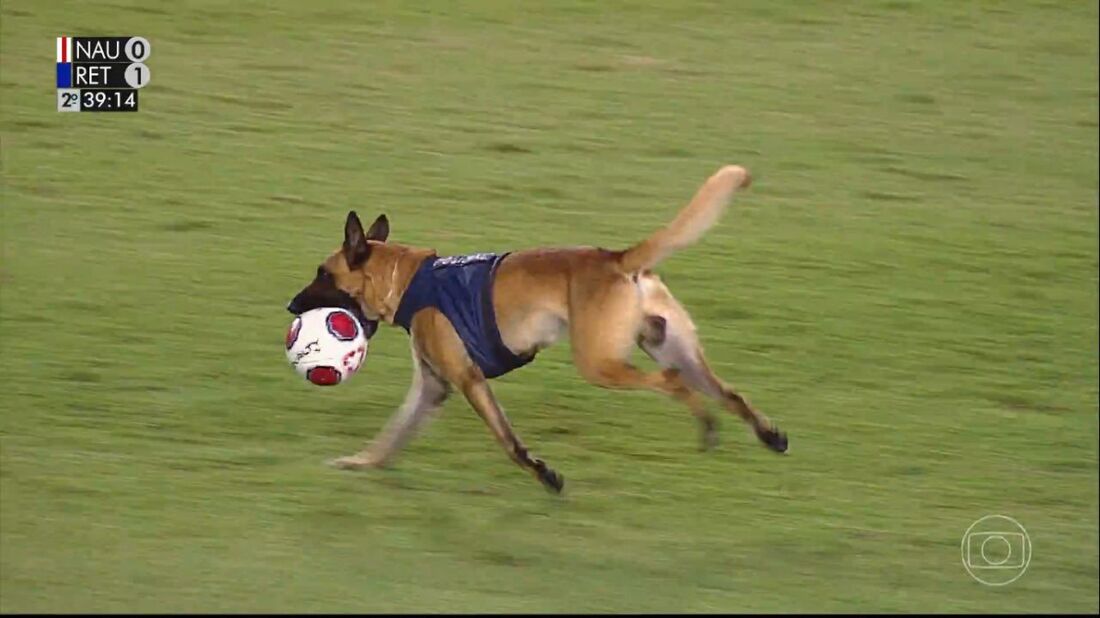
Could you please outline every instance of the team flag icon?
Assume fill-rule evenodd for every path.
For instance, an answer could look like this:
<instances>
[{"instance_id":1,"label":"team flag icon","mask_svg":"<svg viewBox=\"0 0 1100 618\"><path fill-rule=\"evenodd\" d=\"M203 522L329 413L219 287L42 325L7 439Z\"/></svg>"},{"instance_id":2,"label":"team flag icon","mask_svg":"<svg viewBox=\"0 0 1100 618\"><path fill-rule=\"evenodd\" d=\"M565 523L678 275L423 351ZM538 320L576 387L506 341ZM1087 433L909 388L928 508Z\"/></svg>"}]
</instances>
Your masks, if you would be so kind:
<instances>
[{"instance_id":1,"label":"team flag icon","mask_svg":"<svg viewBox=\"0 0 1100 618\"><path fill-rule=\"evenodd\" d=\"M72 83L72 37L57 37L57 43L56 47L57 55L57 88L70 88Z\"/></svg>"},{"instance_id":2,"label":"team flag icon","mask_svg":"<svg viewBox=\"0 0 1100 618\"><path fill-rule=\"evenodd\" d=\"M72 37L57 37L57 63L72 63Z\"/></svg>"}]
</instances>

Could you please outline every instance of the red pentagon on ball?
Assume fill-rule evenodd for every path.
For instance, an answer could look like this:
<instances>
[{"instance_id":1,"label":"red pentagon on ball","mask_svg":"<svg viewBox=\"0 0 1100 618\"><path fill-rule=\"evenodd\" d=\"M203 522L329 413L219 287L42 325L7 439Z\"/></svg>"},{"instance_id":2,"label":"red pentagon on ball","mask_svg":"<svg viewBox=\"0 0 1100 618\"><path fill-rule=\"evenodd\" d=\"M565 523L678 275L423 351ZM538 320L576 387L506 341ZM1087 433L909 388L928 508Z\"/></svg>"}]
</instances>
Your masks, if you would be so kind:
<instances>
[{"instance_id":1,"label":"red pentagon on ball","mask_svg":"<svg viewBox=\"0 0 1100 618\"><path fill-rule=\"evenodd\" d=\"M343 311L332 311L326 318L326 325L331 334L338 339L342 341L347 341L355 339L358 335L359 331L359 326L354 317Z\"/></svg>"},{"instance_id":2,"label":"red pentagon on ball","mask_svg":"<svg viewBox=\"0 0 1100 618\"><path fill-rule=\"evenodd\" d=\"M313 384L321 386L326 386L339 384L341 380L341 374L334 367L326 366L319 366L308 369L306 377Z\"/></svg>"},{"instance_id":3,"label":"red pentagon on ball","mask_svg":"<svg viewBox=\"0 0 1100 618\"><path fill-rule=\"evenodd\" d=\"M301 324L302 322L300 317L296 317L293 321L286 335L285 345L288 351L293 346L296 341L301 328Z\"/></svg>"}]
</instances>

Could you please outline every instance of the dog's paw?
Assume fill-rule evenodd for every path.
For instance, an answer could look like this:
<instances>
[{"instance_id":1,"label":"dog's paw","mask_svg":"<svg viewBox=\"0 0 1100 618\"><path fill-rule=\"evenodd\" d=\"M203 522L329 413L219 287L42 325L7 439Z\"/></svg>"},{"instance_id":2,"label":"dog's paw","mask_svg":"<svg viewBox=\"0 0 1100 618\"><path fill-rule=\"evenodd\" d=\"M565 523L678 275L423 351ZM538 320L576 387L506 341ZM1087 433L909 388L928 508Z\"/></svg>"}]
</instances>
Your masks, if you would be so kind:
<instances>
[{"instance_id":1,"label":"dog's paw","mask_svg":"<svg viewBox=\"0 0 1100 618\"><path fill-rule=\"evenodd\" d=\"M704 434L701 440L700 447L700 452L709 452L717 449L719 445L719 438L717 432L709 432Z\"/></svg>"},{"instance_id":2,"label":"dog's paw","mask_svg":"<svg viewBox=\"0 0 1100 618\"><path fill-rule=\"evenodd\" d=\"M347 470L357 470L381 467L380 463L370 458L359 455L354 455L333 459L326 462L332 467Z\"/></svg>"},{"instance_id":3,"label":"dog's paw","mask_svg":"<svg viewBox=\"0 0 1100 618\"><path fill-rule=\"evenodd\" d=\"M701 422L700 450L704 452L713 450L717 448L719 444L719 435L717 422L713 420Z\"/></svg>"},{"instance_id":4,"label":"dog's paw","mask_svg":"<svg viewBox=\"0 0 1100 618\"><path fill-rule=\"evenodd\" d=\"M715 173L714 177L729 183L735 188L748 188L752 183L752 175L748 169L739 165L725 165Z\"/></svg>"},{"instance_id":5,"label":"dog's paw","mask_svg":"<svg viewBox=\"0 0 1100 618\"><path fill-rule=\"evenodd\" d=\"M536 465L537 477L547 490L557 494L562 492L564 485L564 477L544 464L541 460L536 460Z\"/></svg>"},{"instance_id":6,"label":"dog's paw","mask_svg":"<svg viewBox=\"0 0 1100 618\"><path fill-rule=\"evenodd\" d=\"M787 453L789 445L787 434L774 427L770 429L757 431L757 437L770 449L778 453Z\"/></svg>"}]
</instances>

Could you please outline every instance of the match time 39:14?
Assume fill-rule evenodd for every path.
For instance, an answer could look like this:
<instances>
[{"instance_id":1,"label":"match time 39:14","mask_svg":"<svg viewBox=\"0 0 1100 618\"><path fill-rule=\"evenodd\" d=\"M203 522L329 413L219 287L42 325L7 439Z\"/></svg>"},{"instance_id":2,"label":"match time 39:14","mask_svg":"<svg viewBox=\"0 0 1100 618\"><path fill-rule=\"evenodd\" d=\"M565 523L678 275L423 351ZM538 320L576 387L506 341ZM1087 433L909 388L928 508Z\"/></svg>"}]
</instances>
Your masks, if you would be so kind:
<instances>
[{"instance_id":1,"label":"match time 39:14","mask_svg":"<svg viewBox=\"0 0 1100 618\"><path fill-rule=\"evenodd\" d=\"M138 100L139 92L134 89L58 89L58 111L69 112L138 112Z\"/></svg>"}]
</instances>

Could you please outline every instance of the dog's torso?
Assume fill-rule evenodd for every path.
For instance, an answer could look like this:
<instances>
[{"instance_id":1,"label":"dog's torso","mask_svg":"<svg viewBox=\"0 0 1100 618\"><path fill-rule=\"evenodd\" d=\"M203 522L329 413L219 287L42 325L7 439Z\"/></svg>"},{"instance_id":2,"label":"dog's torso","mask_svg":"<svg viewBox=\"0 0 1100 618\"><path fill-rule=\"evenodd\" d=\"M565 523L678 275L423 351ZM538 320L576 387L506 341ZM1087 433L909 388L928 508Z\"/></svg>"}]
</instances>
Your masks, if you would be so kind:
<instances>
[{"instance_id":1,"label":"dog's torso","mask_svg":"<svg viewBox=\"0 0 1100 618\"><path fill-rule=\"evenodd\" d=\"M629 322L639 313L637 280L622 272L617 264L615 252L591 247L572 247L441 257L410 254L407 259L419 260L400 295L391 322L410 332L413 315L429 306L442 312L461 339L469 355L487 378L497 377L531 362L539 351L555 344L567 333L580 312L597 308L608 290L617 288L625 292L626 306L620 309L622 318Z\"/></svg>"},{"instance_id":2,"label":"dog's torso","mask_svg":"<svg viewBox=\"0 0 1100 618\"><path fill-rule=\"evenodd\" d=\"M392 322L411 332L412 318L421 310L431 307L440 311L448 320L462 341L470 357L478 366L486 378L496 378L532 361L535 352L518 354L504 344L498 325L493 300L494 281L500 264L508 254L478 253L469 255L441 257L429 256L422 261L403 292Z\"/></svg>"},{"instance_id":3,"label":"dog's torso","mask_svg":"<svg viewBox=\"0 0 1100 618\"><path fill-rule=\"evenodd\" d=\"M533 353L551 346L568 333L578 307L582 305L585 298L598 293L599 287L617 281L629 281L628 277L618 268L614 252L592 247L565 247L524 250L511 253L499 268L494 287L493 300L503 341L511 349L523 353Z\"/></svg>"}]
</instances>

